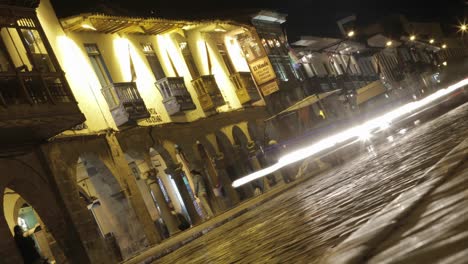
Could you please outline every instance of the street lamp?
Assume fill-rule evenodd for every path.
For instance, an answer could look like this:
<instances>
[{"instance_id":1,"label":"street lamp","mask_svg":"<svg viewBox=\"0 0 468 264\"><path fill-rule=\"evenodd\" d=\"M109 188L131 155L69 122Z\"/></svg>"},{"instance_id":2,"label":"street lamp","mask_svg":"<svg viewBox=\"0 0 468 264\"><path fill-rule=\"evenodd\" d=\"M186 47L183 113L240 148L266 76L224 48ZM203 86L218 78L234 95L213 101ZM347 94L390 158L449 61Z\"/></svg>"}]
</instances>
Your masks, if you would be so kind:
<instances>
[{"instance_id":1,"label":"street lamp","mask_svg":"<svg viewBox=\"0 0 468 264\"><path fill-rule=\"evenodd\" d=\"M444 43L441 47L443 48L441 49L446 49L447 47L446 43L445 45Z\"/></svg>"},{"instance_id":2,"label":"street lamp","mask_svg":"<svg viewBox=\"0 0 468 264\"><path fill-rule=\"evenodd\" d=\"M429 42L431 44L433 44L435 40L434 39L430 39Z\"/></svg>"},{"instance_id":3,"label":"street lamp","mask_svg":"<svg viewBox=\"0 0 468 264\"><path fill-rule=\"evenodd\" d=\"M417 38L416 37L415 35L411 35L410 38L411 41L413 41Z\"/></svg>"},{"instance_id":4,"label":"street lamp","mask_svg":"<svg viewBox=\"0 0 468 264\"><path fill-rule=\"evenodd\" d=\"M393 45L391 44L393 44L391 40L390 40L386 42L386 46L389 47Z\"/></svg>"},{"instance_id":5,"label":"street lamp","mask_svg":"<svg viewBox=\"0 0 468 264\"><path fill-rule=\"evenodd\" d=\"M459 27L461 32L464 33L467 31L468 27L466 24L461 24Z\"/></svg>"},{"instance_id":6,"label":"street lamp","mask_svg":"<svg viewBox=\"0 0 468 264\"><path fill-rule=\"evenodd\" d=\"M353 30L352 30L348 32L347 35L347 36L351 38L352 37L355 35L355 31Z\"/></svg>"}]
</instances>

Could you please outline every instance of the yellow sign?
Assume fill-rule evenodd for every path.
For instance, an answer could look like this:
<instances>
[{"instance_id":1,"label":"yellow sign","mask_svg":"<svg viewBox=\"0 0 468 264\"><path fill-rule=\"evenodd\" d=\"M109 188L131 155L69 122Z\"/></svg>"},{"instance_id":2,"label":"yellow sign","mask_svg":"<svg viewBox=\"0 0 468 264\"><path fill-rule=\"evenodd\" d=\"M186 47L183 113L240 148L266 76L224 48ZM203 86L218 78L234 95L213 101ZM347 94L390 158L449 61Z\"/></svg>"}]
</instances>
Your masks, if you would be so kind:
<instances>
[{"instance_id":1,"label":"yellow sign","mask_svg":"<svg viewBox=\"0 0 468 264\"><path fill-rule=\"evenodd\" d=\"M263 57L249 64L252 74L257 84L257 85L261 85L275 79L276 77L275 73L269 60L268 57Z\"/></svg>"},{"instance_id":2,"label":"yellow sign","mask_svg":"<svg viewBox=\"0 0 468 264\"><path fill-rule=\"evenodd\" d=\"M259 87L263 95L266 96L271 94L279 90L279 88L278 84L276 80L275 80L268 83L264 84Z\"/></svg>"}]
</instances>

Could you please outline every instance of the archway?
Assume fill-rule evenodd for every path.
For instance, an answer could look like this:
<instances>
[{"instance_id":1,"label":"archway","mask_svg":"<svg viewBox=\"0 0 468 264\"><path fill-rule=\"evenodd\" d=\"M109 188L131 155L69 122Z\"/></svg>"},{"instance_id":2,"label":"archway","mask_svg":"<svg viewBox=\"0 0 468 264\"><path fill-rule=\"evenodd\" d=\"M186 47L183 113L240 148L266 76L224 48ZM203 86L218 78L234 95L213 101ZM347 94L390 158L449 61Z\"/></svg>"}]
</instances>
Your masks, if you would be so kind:
<instances>
[{"instance_id":1,"label":"archway","mask_svg":"<svg viewBox=\"0 0 468 264\"><path fill-rule=\"evenodd\" d=\"M87 207L93 215L98 227L108 246L112 249L115 256L120 259L125 259L131 256L135 253L148 245L146 237L143 228L138 220L132 207L125 194L128 190L122 189L122 186L105 164L95 154L86 153L81 155L77 162L76 173L76 181L84 197L89 197L90 202Z\"/></svg>"},{"instance_id":2,"label":"archway","mask_svg":"<svg viewBox=\"0 0 468 264\"><path fill-rule=\"evenodd\" d=\"M215 213L219 213L226 209L226 205L223 199L224 197L222 191L222 180L220 177L218 169L221 165L216 163L220 161L220 157L217 153L215 148L210 141L203 137L196 141L195 147L201 166L197 169L203 172L202 174L204 181L206 184L207 194L211 202L211 206Z\"/></svg>"},{"instance_id":3,"label":"archway","mask_svg":"<svg viewBox=\"0 0 468 264\"><path fill-rule=\"evenodd\" d=\"M17 193L13 190L9 188L6 188L3 193L3 210L4 216L12 236L14 233L13 228L18 225L25 231L31 230L32 233L35 230L30 236L34 242L38 252L41 256L51 261L57 260L54 256L50 247L50 243L55 243L55 241L50 234L46 231L46 227L33 207ZM63 253L62 253L57 257L57 259L63 259ZM37 223L41 227L35 229Z\"/></svg>"},{"instance_id":4,"label":"archway","mask_svg":"<svg viewBox=\"0 0 468 264\"><path fill-rule=\"evenodd\" d=\"M239 148L233 146L227 135L220 131L217 131L215 134L218 148L224 155L224 168L231 182L231 183L242 176L247 173L246 164L240 158ZM248 185L235 189L240 199L243 200L253 195L253 190L249 183Z\"/></svg>"}]
</instances>

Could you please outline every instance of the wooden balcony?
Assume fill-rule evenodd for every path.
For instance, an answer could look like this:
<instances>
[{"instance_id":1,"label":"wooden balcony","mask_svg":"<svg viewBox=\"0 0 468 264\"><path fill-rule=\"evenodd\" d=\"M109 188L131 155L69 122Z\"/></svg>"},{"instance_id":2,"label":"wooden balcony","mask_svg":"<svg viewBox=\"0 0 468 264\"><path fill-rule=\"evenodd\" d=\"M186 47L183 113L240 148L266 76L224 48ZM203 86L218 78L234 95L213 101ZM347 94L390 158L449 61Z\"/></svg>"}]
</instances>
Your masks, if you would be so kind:
<instances>
[{"instance_id":1,"label":"wooden balcony","mask_svg":"<svg viewBox=\"0 0 468 264\"><path fill-rule=\"evenodd\" d=\"M121 83L113 83L102 89L102 92L108 104L110 110L117 126L121 126L134 124L140 119L144 119L150 117L150 114L147 109L142 98L141 97L135 83L133 82L125 82Z\"/></svg>"},{"instance_id":2,"label":"wooden balcony","mask_svg":"<svg viewBox=\"0 0 468 264\"><path fill-rule=\"evenodd\" d=\"M166 77L161 79L156 82L156 86L160 92L163 98L163 103L169 115L176 115L187 111L196 109L196 107L192 100L191 96L186 87L183 77Z\"/></svg>"},{"instance_id":3,"label":"wooden balcony","mask_svg":"<svg viewBox=\"0 0 468 264\"><path fill-rule=\"evenodd\" d=\"M234 85L236 90L236 94L241 104L244 104L257 101L261 99L257 89L253 80L251 76L250 72L238 72L230 76L230 80Z\"/></svg>"},{"instance_id":4,"label":"wooden balcony","mask_svg":"<svg viewBox=\"0 0 468 264\"><path fill-rule=\"evenodd\" d=\"M28 145L36 144L46 140L85 121L85 117L81 112L66 82L61 73L52 73L42 74L38 72L13 72L5 73L0 73L0 148L15 148Z\"/></svg>"},{"instance_id":5,"label":"wooden balcony","mask_svg":"<svg viewBox=\"0 0 468 264\"><path fill-rule=\"evenodd\" d=\"M206 111L214 110L217 107L224 105L224 100L220 91L213 75L205 75L191 81L197 93L199 101L203 110Z\"/></svg>"}]
</instances>

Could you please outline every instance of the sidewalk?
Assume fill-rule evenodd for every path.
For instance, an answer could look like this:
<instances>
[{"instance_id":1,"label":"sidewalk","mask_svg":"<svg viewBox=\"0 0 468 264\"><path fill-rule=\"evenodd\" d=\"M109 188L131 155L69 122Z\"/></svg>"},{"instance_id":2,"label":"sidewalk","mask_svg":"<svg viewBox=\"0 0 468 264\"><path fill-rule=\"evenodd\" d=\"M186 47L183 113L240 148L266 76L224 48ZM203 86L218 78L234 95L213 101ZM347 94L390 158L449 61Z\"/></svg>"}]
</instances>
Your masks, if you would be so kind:
<instances>
[{"instance_id":1,"label":"sidewalk","mask_svg":"<svg viewBox=\"0 0 468 264\"><path fill-rule=\"evenodd\" d=\"M282 184L274 188L263 194L245 201L205 222L185 231L175 235L163 241L159 244L144 250L131 258L120 263L124 264L149 263L172 252L206 234L212 230L236 218L249 211L254 209L258 206L270 201L272 198L293 188L308 180L315 175L319 174L329 169L329 166L322 166L307 172L307 175L303 175L292 182ZM313 163L315 158L311 158L303 161L299 173L309 170L310 163Z\"/></svg>"},{"instance_id":2,"label":"sidewalk","mask_svg":"<svg viewBox=\"0 0 468 264\"><path fill-rule=\"evenodd\" d=\"M468 178L468 139L459 145L428 171L426 172L422 182L416 187L400 195L355 232L324 256L322 263L425 263L439 261L443 263L465 263L468 256L467 246L468 242L468 193L466 189Z\"/></svg>"}]
</instances>

